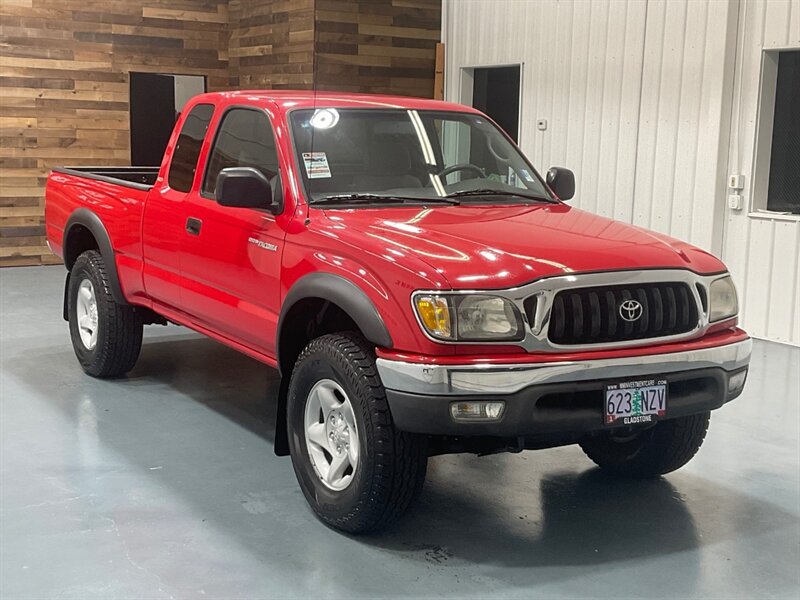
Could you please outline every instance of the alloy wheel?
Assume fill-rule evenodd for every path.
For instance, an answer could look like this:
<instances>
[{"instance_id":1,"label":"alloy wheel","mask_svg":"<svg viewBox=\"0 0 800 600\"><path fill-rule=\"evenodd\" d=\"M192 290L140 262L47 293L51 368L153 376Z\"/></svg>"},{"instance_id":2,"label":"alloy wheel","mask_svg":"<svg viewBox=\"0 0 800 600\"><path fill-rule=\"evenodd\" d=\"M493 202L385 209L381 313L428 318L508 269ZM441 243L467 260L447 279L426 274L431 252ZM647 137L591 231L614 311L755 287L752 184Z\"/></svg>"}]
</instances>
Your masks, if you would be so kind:
<instances>
[{"instance_id":1,"label":"alloy wheel","mask_svg":"<svg viewBox=\"0 0 800 600\"><path fill-rule=\"evenodd\" d=\"M316 474L325 486L335 491L345 490L350 484L357 470L359 458L359 440L353 407L343 388L333 380L324 379L317 382L309 393L306 404L304 417L306 444L308 453Z\"/></svg>"},{"instance_id":2,"label":"alloy wheel","mask_svg":"<svg viewBox=\"0 0 800 600\"><path fill-rule=\"evenodd\" d=\"M77 318L78 329L81 341L87 350L93 350L97 343L98 325L98 315L96 298L92 282L88 279L84 279L81 283L78 289L76 304Z\"/></svg>"}]
</instances>

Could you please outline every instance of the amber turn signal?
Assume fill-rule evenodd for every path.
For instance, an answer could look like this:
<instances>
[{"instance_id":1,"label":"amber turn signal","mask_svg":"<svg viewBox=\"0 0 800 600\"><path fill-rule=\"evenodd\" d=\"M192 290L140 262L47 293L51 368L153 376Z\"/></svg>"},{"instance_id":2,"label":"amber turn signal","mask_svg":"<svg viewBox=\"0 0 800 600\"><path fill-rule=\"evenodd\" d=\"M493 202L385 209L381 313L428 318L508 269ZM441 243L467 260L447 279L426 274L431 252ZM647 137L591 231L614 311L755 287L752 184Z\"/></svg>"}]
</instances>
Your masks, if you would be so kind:
<instances>
[{"instance_id":1,"label":"amber turn signal","mask_svg":"<svg viewBox=\"0 0 800 600\"><path fill-rule=\"evenodd\" d=\"M438 338L449 339L453 339L453 331L449 305L446 297L435 295L423 295L415 298L417 312L423 325L429 334Z\"/></svg>"}]
</instances>

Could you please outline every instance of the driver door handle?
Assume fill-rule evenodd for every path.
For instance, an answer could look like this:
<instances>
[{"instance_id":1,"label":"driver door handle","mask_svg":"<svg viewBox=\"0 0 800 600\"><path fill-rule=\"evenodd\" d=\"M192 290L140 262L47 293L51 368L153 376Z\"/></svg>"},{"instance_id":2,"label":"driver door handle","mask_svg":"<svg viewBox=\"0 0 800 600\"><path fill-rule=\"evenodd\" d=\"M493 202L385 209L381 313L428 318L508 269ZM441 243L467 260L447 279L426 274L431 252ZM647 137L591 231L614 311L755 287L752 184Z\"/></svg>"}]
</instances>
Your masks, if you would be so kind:
<instances>
[{"instance_id":1,"label":"driver door handle","mask_svg":"<svg viewBox=\"0 0 800 600\"><path fill-rule=\"evenodd\" d=\"M202 221L199 219L193 217L189 217L186 222L186 226L185 227L187 232L192 235L199 235L202 225Z\"/></svg>"}]
</instances>

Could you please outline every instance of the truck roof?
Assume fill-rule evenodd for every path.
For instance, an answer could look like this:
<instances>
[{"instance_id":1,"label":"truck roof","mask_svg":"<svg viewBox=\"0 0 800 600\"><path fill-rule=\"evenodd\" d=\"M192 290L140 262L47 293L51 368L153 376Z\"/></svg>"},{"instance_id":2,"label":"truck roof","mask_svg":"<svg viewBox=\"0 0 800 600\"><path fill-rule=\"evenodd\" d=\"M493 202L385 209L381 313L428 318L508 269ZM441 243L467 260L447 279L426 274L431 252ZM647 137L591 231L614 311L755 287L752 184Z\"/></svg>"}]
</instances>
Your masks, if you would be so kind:
<instances>
[{"instance_id":1,"label":"truck roof","mask_svg":"<svg viewBox=\"0 0 800 600\"><path fill-rule=\"evenodd\" d=\"M240 90L208 93L196 98L216 103L223 100L243 100L250 104L273 102L284 111L295 108L312 108L320 105L339 108L351 107L368 108L395 108L425 110L437 110L471 112L477 112L474 108L460 104L407 96L319 91L301 90Z\"/></svg>"}]
</instances>

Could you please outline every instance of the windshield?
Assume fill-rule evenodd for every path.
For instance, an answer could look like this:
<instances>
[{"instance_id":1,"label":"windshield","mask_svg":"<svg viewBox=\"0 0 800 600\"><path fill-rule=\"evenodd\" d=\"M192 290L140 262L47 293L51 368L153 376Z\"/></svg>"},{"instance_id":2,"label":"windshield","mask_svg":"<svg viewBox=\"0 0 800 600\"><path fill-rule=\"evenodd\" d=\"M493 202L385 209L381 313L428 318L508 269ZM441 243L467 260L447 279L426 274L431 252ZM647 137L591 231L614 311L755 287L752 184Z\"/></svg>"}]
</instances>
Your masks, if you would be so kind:
<instances>
[{"instance_id":1,"label":"windshield","mask_svg":"<svg viewBox=\"0 0 800 600\"><path fill-rule=\"evenodd\" d=\"M471 113L424 111L397 109L346 109L321 108L314 110L296 110L290 113L291 126L298 163L309 202L366 199L368 204L389 196L406 200L458 197L460 201L524 202L553 200L538 176L512 143L487 118Z\"/></svg>"}]
</instances>

